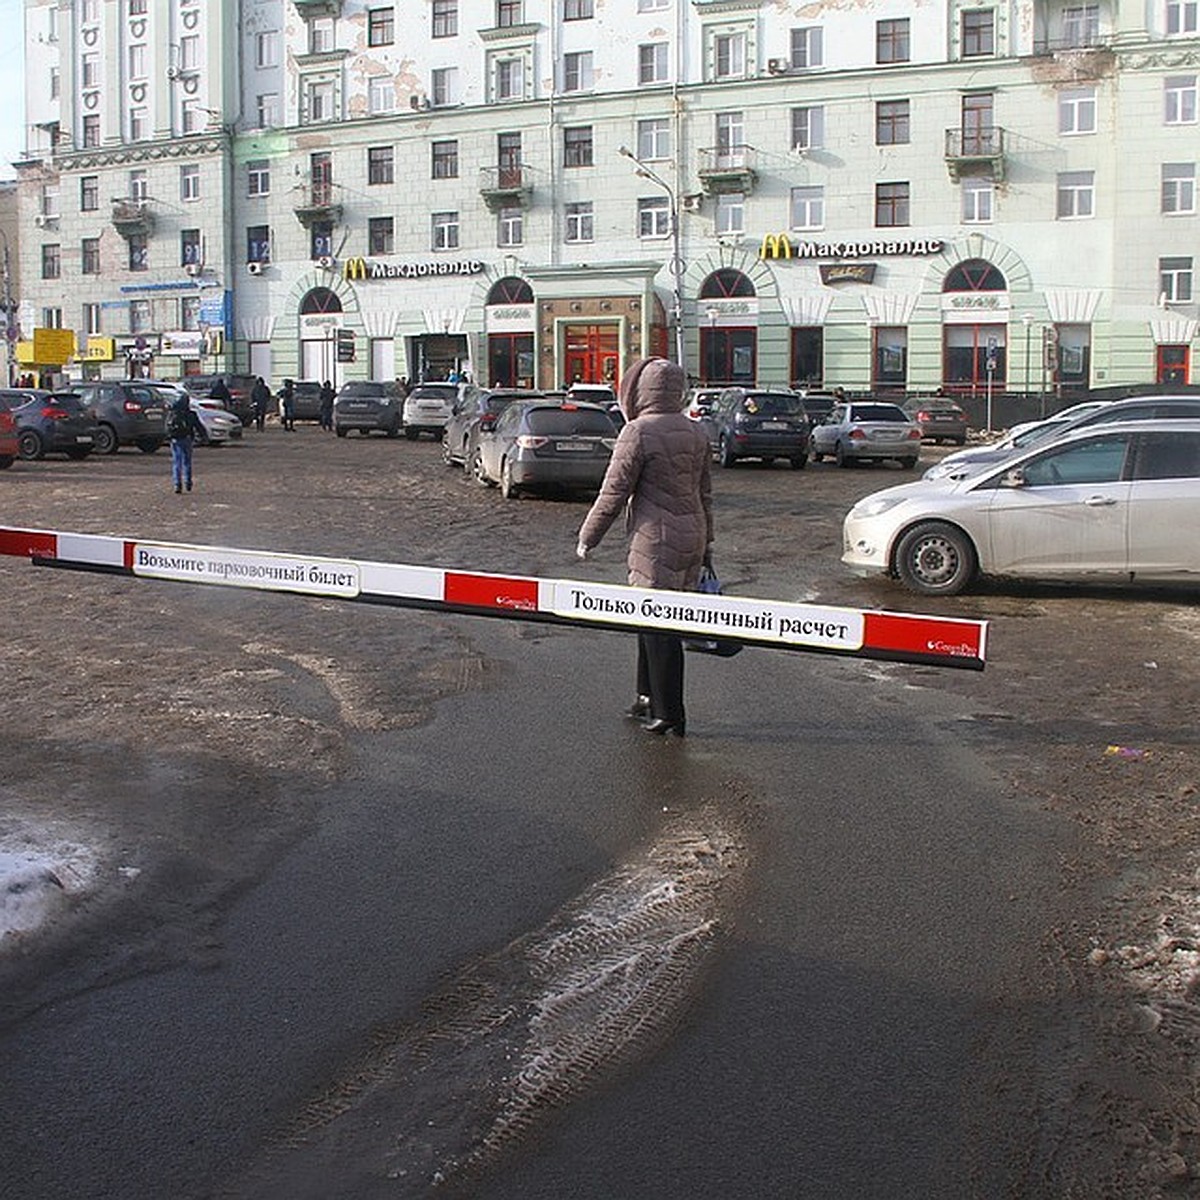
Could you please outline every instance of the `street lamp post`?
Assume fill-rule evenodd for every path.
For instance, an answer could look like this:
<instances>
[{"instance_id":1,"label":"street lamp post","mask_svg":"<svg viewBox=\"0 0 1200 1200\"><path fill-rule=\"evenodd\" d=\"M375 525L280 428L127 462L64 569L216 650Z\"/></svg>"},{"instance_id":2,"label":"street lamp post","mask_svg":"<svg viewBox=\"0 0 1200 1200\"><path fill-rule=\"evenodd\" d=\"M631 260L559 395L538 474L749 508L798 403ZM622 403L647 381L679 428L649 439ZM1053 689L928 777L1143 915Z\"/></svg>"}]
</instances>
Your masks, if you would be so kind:
<instances>
[{"instance_id":1,"label":"street lamp post","mask_svg":"<svg viewBox=\"0 0 1200 1200\"><path fill-rule=\"evenodd\" d=\"M620 146L617 152L637 165L636 174L663 189L669 199L670 230L672 246L672 258L670 269L672 280L673 318L675 326L675 342L676 360L681 367L685 367L684 352L683 310L681 288L681 276L683 268L680 245L680 214L677 194L673 187L639 159L627 146Z\"/></svg>"},{"instance_id":2,"label":"street lamp post","mask_svg":"<svg viewBox=\"0 0 1200 1200\"><path fill-rule=\"evenodd\" d=\"M11 272L9 242L5 231L0 230L0 235L3 239L3 277L4 335L6 351L6 367L7 385L12 387L15 377L15 340L17 331L14 316L11 282Z\"/></svg>"},{"instance_id":3,"label":"street lamp post","mask_svg":"<svg viewBox=\"0 0 1200 1200\"><path fill-rule=\"evenodd\" d=\"M1021 317L1021 322L1024 328L1025 352L1024 381L1024 392L1027 401L1030 391L1030 340L1033 317L1031 313L1024 313Z\"/></svg>"}]
</instances>

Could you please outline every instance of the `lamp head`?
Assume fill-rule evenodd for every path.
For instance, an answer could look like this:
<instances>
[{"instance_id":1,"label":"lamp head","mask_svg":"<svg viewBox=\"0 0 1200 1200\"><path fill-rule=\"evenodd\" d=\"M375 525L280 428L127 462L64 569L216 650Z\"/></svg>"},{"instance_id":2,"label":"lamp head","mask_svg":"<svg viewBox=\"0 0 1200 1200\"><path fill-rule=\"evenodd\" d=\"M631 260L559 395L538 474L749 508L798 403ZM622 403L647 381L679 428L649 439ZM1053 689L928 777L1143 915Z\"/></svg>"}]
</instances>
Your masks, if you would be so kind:
<instances>
[{"instance_id":1,"label":"lamp head","mask_svg":"<svg viewBox=\"0 0 1200 1200\"><path fill-rule=\"evenodd\" d=\"M632 159L635 157L632 151L625 145L619 146L617 151L619 155Z\"/></svg>"}]
</instances>

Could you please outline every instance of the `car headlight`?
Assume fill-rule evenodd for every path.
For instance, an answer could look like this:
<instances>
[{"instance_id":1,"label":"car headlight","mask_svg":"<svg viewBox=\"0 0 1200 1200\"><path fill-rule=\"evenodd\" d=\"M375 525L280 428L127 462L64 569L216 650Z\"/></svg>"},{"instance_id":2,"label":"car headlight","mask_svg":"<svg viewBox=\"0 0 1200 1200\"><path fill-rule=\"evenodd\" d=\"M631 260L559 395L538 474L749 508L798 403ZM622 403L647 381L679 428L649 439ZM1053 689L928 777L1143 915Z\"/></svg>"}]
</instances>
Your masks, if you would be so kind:
<instances>
[{"instance_id":1,"label":"car headlight","mask_svg":"<svg viewBox=\"0 0 1200 1200\"><path fill-rule=\"evenodd\" d=\"M902 502L907 497L879 495L866 497L853 507L850 516L858 518L866 518L875 517L887 512Z\"/></svg>"},{"instance_id":2,"label":"car headlight","mask_svg":"<svg viewBox=\"0 0 1200 1200\"><path fill-rule=\"evenodd\" d=\"M943 478L951 473L955 470L956 464L943 461L931 465L923 474L922 478L926 480L934 480Z\"/></svg>"}]
</instances>

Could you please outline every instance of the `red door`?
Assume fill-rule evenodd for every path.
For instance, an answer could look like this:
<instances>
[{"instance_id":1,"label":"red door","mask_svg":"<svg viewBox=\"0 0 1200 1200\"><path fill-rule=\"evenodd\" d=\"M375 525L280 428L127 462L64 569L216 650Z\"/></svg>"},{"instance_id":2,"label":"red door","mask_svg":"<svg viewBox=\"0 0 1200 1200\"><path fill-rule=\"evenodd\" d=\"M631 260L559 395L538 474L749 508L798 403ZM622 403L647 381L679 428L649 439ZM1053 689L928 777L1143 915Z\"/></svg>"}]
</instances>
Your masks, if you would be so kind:
<instances>
[{"instance_id":1,"label":"red door","mask_svg":"<svg viewBox=\"0 0 1200 1200\"><path fill-rule=\"evenodd\" d=\"M607 383L616 387L619 371L619 328L614 324L598 325L567 325L564 336L564 384L569 385L575 383Z\"/></svg>"}]
</instances>

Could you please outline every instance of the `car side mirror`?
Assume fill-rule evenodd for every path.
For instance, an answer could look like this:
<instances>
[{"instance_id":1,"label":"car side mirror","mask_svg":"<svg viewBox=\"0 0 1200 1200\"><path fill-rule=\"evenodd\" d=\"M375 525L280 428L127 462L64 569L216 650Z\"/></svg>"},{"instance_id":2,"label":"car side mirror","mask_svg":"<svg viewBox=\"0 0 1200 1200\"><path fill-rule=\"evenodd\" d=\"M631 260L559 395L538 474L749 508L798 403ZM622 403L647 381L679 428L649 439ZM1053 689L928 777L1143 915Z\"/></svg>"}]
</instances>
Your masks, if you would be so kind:
<instances>
[{"instance_id":1,"label":"car side mirror","mask_svg":"<svg viewBox=\"0 0 1200 1200\"><path fill-rule=\"evenodd\" d=\"M1022 468L1012 468L1004 473L1000 482L1003 487L1017 489L1025 487L1027 484L1026 476Z\"/></svg>"}]
</instances>

